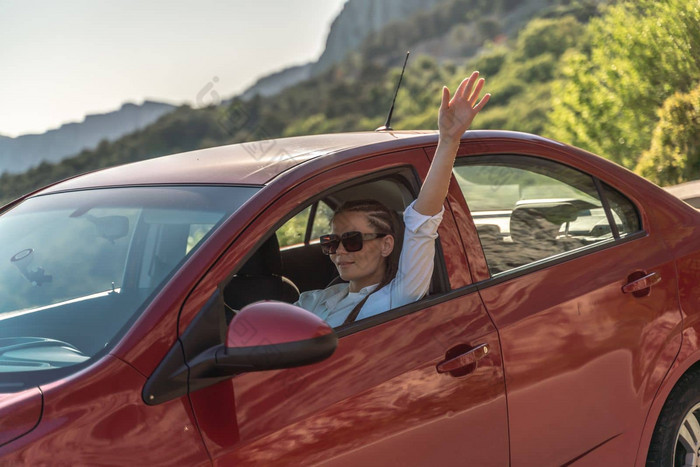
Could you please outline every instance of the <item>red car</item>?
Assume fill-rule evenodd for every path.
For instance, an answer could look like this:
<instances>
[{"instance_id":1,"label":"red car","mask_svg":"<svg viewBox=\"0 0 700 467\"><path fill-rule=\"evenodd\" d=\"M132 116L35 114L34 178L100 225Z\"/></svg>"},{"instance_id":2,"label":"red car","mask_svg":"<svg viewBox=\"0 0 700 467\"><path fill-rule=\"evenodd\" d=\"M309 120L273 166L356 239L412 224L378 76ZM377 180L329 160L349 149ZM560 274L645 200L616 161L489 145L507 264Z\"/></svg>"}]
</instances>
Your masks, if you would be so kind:
<instances>
[{"instance_id":1,"label":"red car","mask_svg":"<svg viewBox=\"0 0 700 467\"><path fill-rule=\"evenodd\" d=\"M104 170L58 183L6 206L0 217L0 464L338 465L583 466L697 465L700 439L700 212L619 166L578 149L532 135L508 132L470 131L463 136L440 228L430 293L419 301L333 329L313 314L292 305L301 291L323 288L338 278L333 264L321 253L318 237L328 231L331 211L348 199L375 198L400 213L415 197L436 148L436 132L387 132L300 137L206 149Z\"/></svg>"}]
</instances>

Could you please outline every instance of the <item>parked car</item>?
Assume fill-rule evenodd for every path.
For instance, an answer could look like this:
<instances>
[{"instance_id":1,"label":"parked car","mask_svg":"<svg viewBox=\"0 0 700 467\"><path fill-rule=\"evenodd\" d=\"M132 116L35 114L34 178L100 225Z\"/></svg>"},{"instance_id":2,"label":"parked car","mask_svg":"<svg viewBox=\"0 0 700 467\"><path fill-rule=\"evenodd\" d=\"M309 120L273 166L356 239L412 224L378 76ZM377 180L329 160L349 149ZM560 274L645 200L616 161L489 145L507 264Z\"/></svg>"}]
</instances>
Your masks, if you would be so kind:
<instances>
[{"instance_id":1,"label":"parked car","mask_svg":"<svg viewBox=\"0 0 700 467\"><path fill-rule=\"evenodd\" d=\"M331 212L346 200L376 198L399 213L416 197L438 142L436 132L381 132L297 137L199 150L99 171L57 183L7 205L0 216L0 464L340 465L553 466L697 465L700 431L700 212L610 161L534 135L500 131L468 131L462 139L440 229L430 293L420 301L333 329L313 314L292 305L301 291L323 288L338 278L334 267L321 252L318 237L328 231Z\"/></svg>"}]
</instances>

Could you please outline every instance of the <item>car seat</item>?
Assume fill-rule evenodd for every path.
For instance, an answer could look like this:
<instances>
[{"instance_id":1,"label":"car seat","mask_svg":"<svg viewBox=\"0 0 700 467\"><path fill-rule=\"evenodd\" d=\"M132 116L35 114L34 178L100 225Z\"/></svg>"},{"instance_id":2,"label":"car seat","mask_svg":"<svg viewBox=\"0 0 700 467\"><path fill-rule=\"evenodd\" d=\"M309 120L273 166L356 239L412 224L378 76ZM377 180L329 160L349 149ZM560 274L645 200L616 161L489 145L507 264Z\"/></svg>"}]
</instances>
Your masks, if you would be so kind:
<instances>
[{"instance_id":1,"label":"car seat","mask_svg":"<svg viewBox=\"0 0 700 467\"><path fill-rule=\"evenodd\" d=\"M282 262L277 237L273 234L263 243L253 255L241 268L226 286L224 290L224 300L227 306L234 310L239 310L246 305L260 300L273 300L293 303L299 299L299 290L293 282L282 275Z\"/></svg>"},{"instance_id":2,"label":"car seat","mask_svg":"<svg viewBox=\"0 0 700 467\"><path fill-rule=\"evenodd\" d=\"M512 211L510 221L510 235L513 242L512 250L509 255L509 267L516 267L563 252L564 248L556 241L563 221L559 213L564 206L560 204L547 204L543 203L538 205L530 205L518 206Z\"/></svg>"}]
</instances>

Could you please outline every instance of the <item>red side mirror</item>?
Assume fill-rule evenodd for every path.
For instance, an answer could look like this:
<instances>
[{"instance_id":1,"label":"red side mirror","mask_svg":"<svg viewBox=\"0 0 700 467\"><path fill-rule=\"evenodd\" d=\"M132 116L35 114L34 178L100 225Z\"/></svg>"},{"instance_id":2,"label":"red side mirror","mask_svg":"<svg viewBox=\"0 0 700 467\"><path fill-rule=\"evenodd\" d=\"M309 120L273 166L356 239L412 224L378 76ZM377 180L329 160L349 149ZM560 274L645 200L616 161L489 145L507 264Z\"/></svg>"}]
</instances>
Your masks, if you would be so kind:
<instances>
[{"instance_id":1,"label":"red side mirror","mask_svg":"<svg viewBox=\"0 0 700 467\"><path fill-rule=\"evenodd\" d=\"M303 309L283 302L265 301L248 305L238 312L228 327L225 348L216 355L217 365L235 366L244 371L256 371L294 367L318 362L330 356L337 346L337 336L331 327L317 316Z\"/></svg>"},{"instance_id":2,"label":"red side mirror","mask_svg":"<svg viewBox=\"0 0 700 467\"><path fill-rule=\"evenodd\" d=\"M226 348L233 348L248 347L262 345L273 345L306 340L333 334L332 328L319 317L303 309L287 303L271 301L260 301L247 306L240 310L229 325L226 340Z\"/></svg>"}]
</instances>

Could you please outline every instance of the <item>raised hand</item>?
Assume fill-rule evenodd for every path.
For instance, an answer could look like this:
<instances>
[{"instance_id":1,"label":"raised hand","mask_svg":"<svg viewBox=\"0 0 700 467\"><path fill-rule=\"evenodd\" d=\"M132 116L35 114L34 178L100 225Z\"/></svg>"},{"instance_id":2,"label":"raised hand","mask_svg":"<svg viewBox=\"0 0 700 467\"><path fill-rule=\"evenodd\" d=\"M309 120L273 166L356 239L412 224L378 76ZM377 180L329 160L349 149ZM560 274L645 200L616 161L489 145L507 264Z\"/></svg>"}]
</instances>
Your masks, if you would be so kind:
<instances>
[{"instance_id":1,"label":"raised hand","mask_svg":"<svg viewBox=\"0 0 700 467\"><path fill-rule=\"evenodd\" d=\"M446 197L453 166L462 134L468 129L475 117L489 100L491 94L485 94L479 102L479 95L484 85L484 80L479 78L479 73L475 71L470 77L462 81L451 100L448 88L443 86L442 95L442 100L438 115L439 139L434 158L413 209L422 214L431 216L438 213L441 209Z\"/></svg>"},{"instance_id":2,"label":"raised hand","mask_svg":"<svg viewBox=\"0 0 700 467\"><path fill-rule=\"evenodd\" d=\"M479 71L474 71L470 77L463 80L455 91L454 95L450 100L450 91L445 85L442 90L442 100L438 116L438 126L440 134L440 138L445 142L451 142L458 141L462 135L470 126L475 117L488 101L491 96L487 92L479 102L479 95L484 85L484 79L479 77Z\"/></svg>"}]
</instances>

